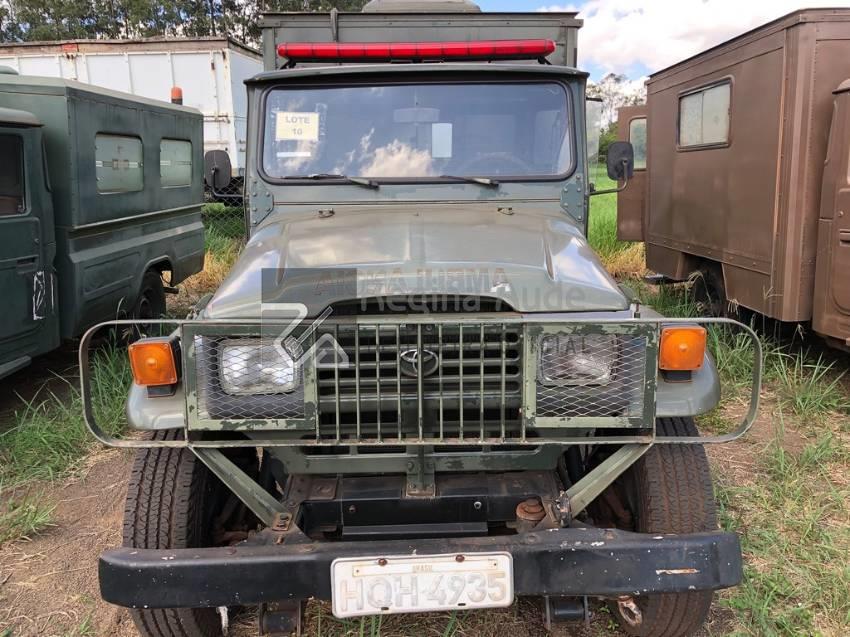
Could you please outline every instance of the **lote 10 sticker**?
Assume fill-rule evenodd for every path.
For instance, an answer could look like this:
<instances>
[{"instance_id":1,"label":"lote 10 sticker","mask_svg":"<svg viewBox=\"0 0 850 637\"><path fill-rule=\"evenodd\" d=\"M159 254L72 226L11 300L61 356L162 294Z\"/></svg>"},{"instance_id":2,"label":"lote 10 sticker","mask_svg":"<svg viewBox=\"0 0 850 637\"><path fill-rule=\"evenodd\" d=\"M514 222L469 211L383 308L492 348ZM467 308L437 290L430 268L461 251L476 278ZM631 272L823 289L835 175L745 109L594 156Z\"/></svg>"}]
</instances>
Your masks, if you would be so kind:
<instances>
[{"instance_id":1,"label":"lote 10 sticker","mask_svg":"<svg viewBox=\"0 0 850 637\"><path fill-rule=\"evenodd\" d=\"M319 113L315 112L276 112L276 140L280 141L287 140L310 141L317 141L319 137Z\"/></svg>"}]
</instances>

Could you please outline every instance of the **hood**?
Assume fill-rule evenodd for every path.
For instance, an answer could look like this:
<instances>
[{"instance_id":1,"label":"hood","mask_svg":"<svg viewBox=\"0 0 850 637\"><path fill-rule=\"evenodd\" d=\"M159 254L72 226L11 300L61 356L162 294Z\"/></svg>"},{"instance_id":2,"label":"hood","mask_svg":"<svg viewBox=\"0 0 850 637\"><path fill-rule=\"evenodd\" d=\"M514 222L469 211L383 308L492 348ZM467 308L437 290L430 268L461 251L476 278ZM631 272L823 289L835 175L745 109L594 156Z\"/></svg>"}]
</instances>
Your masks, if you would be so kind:
<instances>
[{"instance_id":1,"label":"hood","mask_svg":"<svg viewBox=\"0 0 850 637\"><path fill-rule=\"evenodd\" d=\"M204 310L207 318L261 318L264 304L304 303L310 315L318 314L331 303L377 297L419 295L481 296L497 299L520 312L565 312L628 309L628 302L576 226L562 214L514 205L512 215L501 213L493 206L453 205L417 206L415 210L396 206L339 206L331 217L280 214L270 218L254 233L232 271Z\"/></svg>"}]
</instances>

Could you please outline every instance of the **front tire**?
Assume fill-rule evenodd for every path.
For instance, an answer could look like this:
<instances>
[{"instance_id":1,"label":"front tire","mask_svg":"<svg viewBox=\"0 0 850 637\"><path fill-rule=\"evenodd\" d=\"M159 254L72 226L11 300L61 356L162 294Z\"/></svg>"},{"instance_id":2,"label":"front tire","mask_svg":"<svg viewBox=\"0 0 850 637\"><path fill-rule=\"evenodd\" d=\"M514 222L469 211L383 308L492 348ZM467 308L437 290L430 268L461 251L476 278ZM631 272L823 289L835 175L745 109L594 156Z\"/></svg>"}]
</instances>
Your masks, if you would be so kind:
<instances>
[{"instance_id":1,"label":"front tire","mask_svg":"<svg viewBox=\"0 0 850 637\"><path fill-rule=\"evenodd\" d=\"M629 495L635 531L643 533L671 533L684 534L715 530L717 526L716 505L714 499L709 465L703 446L694 444L664 445L654 446L625 473L624 488ZM611 611L627 634L639 637L685 637L697 631L706 620L713 598L713 591L695 591L684 593L669 593L633 597L643 619L638 625L631 624L628 610L615 602L611 604ZM655 425L659 436L695 436L700 435L692 418L660 418Z\"/></svg>"},{"instance_id":2,"label":"front tire","mask_svg":"<svg viewBox=\"0 0 850 637\"><path fill-rule=\"evenodd\" d=\"M189 450L176 448L139 449L136 455L130 478L125 509L123 536L123 547L159 549L205 547L213 545L212 538L213 521L222 493L223 486ZM154 609L132 610L131 615L141 637L218 637L222 635L221 620L215 608L196 609ZM180 437L179 431L159 431L153 435L153 440L174 440Z\"/></svg>"}]
</instances>

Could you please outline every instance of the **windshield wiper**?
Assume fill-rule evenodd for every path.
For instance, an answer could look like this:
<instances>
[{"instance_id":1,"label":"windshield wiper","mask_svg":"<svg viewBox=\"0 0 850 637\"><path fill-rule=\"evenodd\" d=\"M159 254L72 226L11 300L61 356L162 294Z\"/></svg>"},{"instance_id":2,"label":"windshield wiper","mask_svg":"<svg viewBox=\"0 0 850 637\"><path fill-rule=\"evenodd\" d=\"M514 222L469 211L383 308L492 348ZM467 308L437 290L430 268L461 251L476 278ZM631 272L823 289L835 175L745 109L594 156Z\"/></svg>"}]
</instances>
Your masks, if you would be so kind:
<instances>
[{"instance_id":1,"label":"windshield wiper","mask_svg":"<svg viewBox=\"0 0 850 637\"><path fill-rule=\"evenodd\" d=\"M498 188L500 184L498 180L482 177L461 176L449 175L440 175L440 179L450 179L469 183L473 183L487 187Z\"/></svg>"},{"instance_id":2,"label":"windshield wiper","mask_svg":"<svg viewBox=\"0 0 850 637\"><path fill-rule=\"evenodd\" d=\"M284 179L291 180L340 180L352 184L374 189L378 189L380 185L379 183L370 179L351 177L342 174L328 173L313 173L306 175L293 175L285 176Z\"/></svg>"}]
</instances>

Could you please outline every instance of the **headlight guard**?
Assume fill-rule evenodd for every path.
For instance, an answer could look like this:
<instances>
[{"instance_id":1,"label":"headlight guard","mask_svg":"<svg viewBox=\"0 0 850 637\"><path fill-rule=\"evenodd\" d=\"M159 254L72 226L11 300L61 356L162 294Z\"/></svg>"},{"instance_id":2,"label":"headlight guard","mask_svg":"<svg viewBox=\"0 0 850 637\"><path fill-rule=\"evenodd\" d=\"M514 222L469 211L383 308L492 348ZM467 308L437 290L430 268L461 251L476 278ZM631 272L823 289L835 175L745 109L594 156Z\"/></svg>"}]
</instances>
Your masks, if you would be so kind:
<instances>
[{"instance_id":1,"label":"headlight guard","mask_svg":"<svg viewBox=\"0 0 850 637\"><path fill-rule=\"evenodd\" d=\"M603 386L609 384L613 378L619 351L619 344L617 336L599 334L589 335L571 334L545 334L540 337L538 368L538 382L546 386Z\"/></svg>"},{"instance_id":2,"label":"headlight guard","mask_svg":"<svg viewBox=\"0 0 850 637\"><path fill-rule=\"evenodd\" d=\"M284 342L256 339L227 339L220 342L219 377L222 390L227 394L237 396L291 393L300 386L302 378L300 361L301 348L296 339L289 337Z\"/></svg>"}]
</instances>

